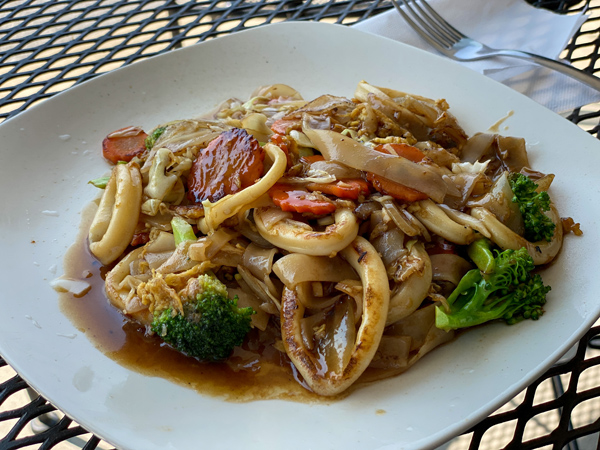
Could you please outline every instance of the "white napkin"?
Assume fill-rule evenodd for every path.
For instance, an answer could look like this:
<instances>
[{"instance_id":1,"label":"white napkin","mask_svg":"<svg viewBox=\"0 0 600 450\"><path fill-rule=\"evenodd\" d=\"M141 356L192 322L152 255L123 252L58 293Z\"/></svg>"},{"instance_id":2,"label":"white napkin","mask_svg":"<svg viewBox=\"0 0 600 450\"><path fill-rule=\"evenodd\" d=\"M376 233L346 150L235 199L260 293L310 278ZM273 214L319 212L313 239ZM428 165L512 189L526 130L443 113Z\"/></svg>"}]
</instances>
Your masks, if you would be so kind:
<instances>
[{"instance_id":1,"label":"white napkin","mask_svg":"<svg viewBox=\"0 0 600 450\"><path fill-rule=\"evenodd\" d=\"M575 33L586 20L586 16L582 13L571 15L560 15L544 9L534 8L523 0L428 0L429 4L444 18L463 33L494 48L518 49L542 55L553 59L557 58ZM462 64L505 84L557 112L569 111L577 107L600 100L600 93L571 78L551 70L514 58L503 57L466 63ZM437 52L409 26L394 8L384 13L354 25L357 29L397 40L431 52Z\"/></svg>"}]
</instances>

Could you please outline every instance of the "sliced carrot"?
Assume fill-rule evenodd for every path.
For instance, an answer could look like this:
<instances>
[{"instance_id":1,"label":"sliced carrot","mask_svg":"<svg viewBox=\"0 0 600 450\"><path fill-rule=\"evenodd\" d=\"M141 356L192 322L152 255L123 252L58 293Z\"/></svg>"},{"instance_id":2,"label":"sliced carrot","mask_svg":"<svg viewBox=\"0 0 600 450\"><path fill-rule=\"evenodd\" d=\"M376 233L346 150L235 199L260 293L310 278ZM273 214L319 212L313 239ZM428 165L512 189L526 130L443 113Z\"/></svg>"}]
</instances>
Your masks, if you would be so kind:
<instances>
[{"instance_id":1,"label":"sliced carrot","mask_svg":"<svg viewBox=\"0 0 600 450\"><path fill-rule=\"evenodd\" d=\"M407 144L399 143L393 144L381 144L376 147L375 146L375 150L385 153L394 154L408 159L413 162L418 163L422 161L425 157L425 154L419 149L413 146Z\"/></svg>"},{"instance_id":2,"label":"sliced carrot","mask_svg":"<svg viewBox=\"0 0 600 450\"><path fill-rule=\"evenodd\" d=\"M141 128L135 127L127 127L111 133L103 140L102 144L103 156L116 165L120 161L130 162L136 156L146 151L145 142L147 135Z\"/></svg>"},{"instance_id":3,"label":"sliced carrot","mask_svg":"<svg viewBox=\"0 0 600 450\"><path fill-rule=\"evenodd\" d=\"M303 156L300 158L302 162L304 162L307 164L311 164L315 162L322 161L323 161L326 159L321 155L316 154L318 155Z\"/></svg>"},{"instance_id":4,"label":"sliced carrot","mask_svg":"<svg viewBox=\"0 0 600 450\"><path fill-rule=\"evenodd\" d=\"M413 202L427 199L428 195L419 191L396 182L367 171L367 180L372 183L373 187L378 191L384 194L389 195L400 201L409 202ZM405 158L417 163L422 161L425 157L424 153L417 148L406 144L381 144L374 149L383 153L394 154Z\"/></svg>"},{"instance_id":5,"label":"sliced carrot","mask_svg":"<svg viewBox=\"0 0 600 450\"><path fill-rule=\"evenodd\" d=\"M314 198L314 195L309 192L292 186L280 185L276 185L269 190L269 194L275 204L284 211L302 213L310 213L316 215L324 215L332 213L336 210L335 204L328 199Z\"/></svg>"},{"instance_id":6,"label":"sliced carrot","mask_svg":"<svg viewBox=\"0 0 600 450\"><path fill-rule=\"evenodd\" d=\"M362 179L343 179L345 180L340 180L334 183L311 183L306 186L309 191L318 191L324 194L332 195L340 198L356 200L361 194L368 195L371 191L369 183Z\"/></svg>"},{"instance_id":7,"label":"sliced carrot","mask_svg":"<svg viewBox=\"0 0 600 450\"><path fill-rule=\"evenodd\" d=\"M301 121L298 119L277 119L271 126L271 130L278 134L284 135L288 134L290 130L294 129L299 130L301 129Z\"/></svg>"}]
</instances>

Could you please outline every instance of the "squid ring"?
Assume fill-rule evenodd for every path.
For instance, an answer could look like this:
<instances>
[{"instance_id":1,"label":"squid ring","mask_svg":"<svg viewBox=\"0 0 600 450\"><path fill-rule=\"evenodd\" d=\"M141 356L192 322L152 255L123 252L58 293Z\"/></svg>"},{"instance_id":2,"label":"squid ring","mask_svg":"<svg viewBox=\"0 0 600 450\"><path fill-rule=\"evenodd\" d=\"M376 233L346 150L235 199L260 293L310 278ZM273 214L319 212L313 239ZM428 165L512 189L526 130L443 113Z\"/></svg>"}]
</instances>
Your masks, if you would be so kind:
<instances>
[{"instance_id":1,"label":"squid ring","mask_svg":"<svg viewBox=\"0 0 600 450\"><path fill-rule=\"evenodd\" d=\"M477 239L478 235L471 227L458 223L451 219L443 209L432 201L428 199L418 202L418 207L411 211L422 223L428 230L438 235L451 242L461 245L467 245Z\"/></svg>"},{"instance_id":2,"label":"squid ring","mask_svg":"<svg viewBox=\"0 0 600 450\"><path fill-rule=\"evenodd\" d=\"M504 250L509 249L517 250L523 247L525 247L532 258L535 265L545 264L551 261L558 253L562 245L563 239L563 231L562 222L555 207L552 203L550 206L549 217L556 226L552 240L548 242L544 240L536 242L531 242L527 240L513 231L497 219L495 215L488 210L482 207L476 207L471 210L471 215L481 220L491 233L491 240Z\"/></svg>"},{"instance_id":3,"label":"squid ring","mask_svg":"<svg viewBox=\"0 0 600 450\"><path fill-rule=\"evenodd\" d=\"M397 285L397 288L392 291L386 325L389 325L410 315L419 307L428 294L432 280L432 266L431 261L422 243L418 243L413 245L410 251L410 256L422 260L424 264L422 270L412 274L404 281Z\"/></svg>"},{"instance_id":4,"label":"squid ring","mask_svg":"<svg viewBox=\"0 0 600 450\"><path fill-rule=\"evenodd\" d=\"M268 229L265 225L261 216L265 208L255 208L254 217L257 228L261 236L275 246L288 251L315 256L327 256L337 253L346 247L356 238L359 228L355 215L350 209L337 209L334 215L335 223L328 226L325 230L320 232L298 227L284 220L278 222Z\"/></svg>"},{"instance_id":5,"label":"squid ring","mask_svg":"<svg viewBox=\"0 0 600 450\"><path fill-rule=\"evenodd\" d=\"M130 243L138 222L142 196L142 179L138 163L131 162L125 165L120 163L114 167L109 181L104 192L89 231L89 247L91 252L103 265L107 265L114 261L120 256Z\"/></svg>"},{"instance_id":6,"label":"squid ring","mask_svg":"<svg viewBox=\"0 0 600 450\"><path fill-rule=\"evenodd\" d=\"M330 396L341 393L354 383L369 365L379 346L385 325L389 304L389 285L384 265L376 250L368 241L358 236L351 244L339 253L356 270L360 277L363 287L363 309L362 320L352 347L348 362L339 373L328 371L323 373L318 357L309 352L303 341L301 322L305 309L299 301L295 290L285 289L282 297L281 326L283 343L288 355L311 389L319 395Z\"/></svg>"}]
</instances>

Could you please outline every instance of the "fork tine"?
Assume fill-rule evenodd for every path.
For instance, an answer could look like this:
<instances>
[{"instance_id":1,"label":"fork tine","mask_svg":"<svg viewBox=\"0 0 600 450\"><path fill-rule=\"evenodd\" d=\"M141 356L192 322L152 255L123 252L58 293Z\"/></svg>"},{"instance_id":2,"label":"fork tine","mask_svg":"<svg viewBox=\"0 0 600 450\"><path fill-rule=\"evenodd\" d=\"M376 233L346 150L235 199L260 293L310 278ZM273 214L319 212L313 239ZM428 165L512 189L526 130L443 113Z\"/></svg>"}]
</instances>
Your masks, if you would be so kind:
<instances>
[{"instance_id":1,"label":"fork tine","mask_svg":"<svg viewBox=\"0 0 600 450\"><path fill-rule=\"evenodd\" d=\"M439 25L443 26L446 31L458 40L468 37L455 28L435 11L425 0L421 0L423 4L428 11L431 16L434 17Z\"/></svg>"},{"instance_id":2,"label":"fork tine","mask_svg":"<svg viewBox=\"0 0 600 450\"><path fill-rule=\"evenodd\" d=\"M450 45L454 44L464 36L459 31L454 28L433 9L425 0L421 0L421 2L425 7L426 11L422 8L417 0L411 0L414 5L414 9L418 10L422 18L426 20L429 25L434 28L447 39L451 41Z\"/></svg>"},{"instance_id":3,"label":"fork tine","mask_svg":"<svg viewBox=\"0 0 600 450\"><path fill-rule=\"evenodd\" d=\"M449 42L447 38L440 34L429 26L411 6L407 0L401 0L407 10L411 13L415 20L412 19L400 6L396 0L391 0L397 10L411 27L418 33L428 42L434 47L440 49L448 49L452 46L452 42Z\"/></svg>"}]
</instances>

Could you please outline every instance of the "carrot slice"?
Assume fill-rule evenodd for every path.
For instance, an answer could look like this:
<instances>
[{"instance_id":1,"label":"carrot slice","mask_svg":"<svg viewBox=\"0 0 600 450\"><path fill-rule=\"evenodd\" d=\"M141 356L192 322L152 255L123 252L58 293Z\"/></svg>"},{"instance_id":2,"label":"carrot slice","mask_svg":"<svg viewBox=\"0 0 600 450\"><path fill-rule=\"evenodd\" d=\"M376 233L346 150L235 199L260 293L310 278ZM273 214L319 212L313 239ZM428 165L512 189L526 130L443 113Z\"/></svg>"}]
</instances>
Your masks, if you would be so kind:
<instances>
[{"instance_id":1,"label":"carrot slice","mask_svg":"<svg viewBox=\"0 0 600 450\"><path fill-rule=\"evenodd\" d=\"M311 183L306 186L309 191L318 191L324 194L332 195L341 198L356 200L362 194L367 196L370 192L370 187L369 183L362 179L343 179L345 180L340 180L334 183Z\"/></svg>"},{"instance_id":2,"label":"carrot slice","mask_svg":"<svg viewBox=\"0 0 600 450\"><path fill-rule=\"evenodd\" d=\"M310 213L316 215L324 215L332 213L336 210L335 204L328 199L318 198L309 192L292 186L276 185L270 189L269 194L275 204L284 211L303 213Z\"/></svg>"},{"instance_id":3,"label":"carrot slice","mask_svg":"<svg viewBox=\"0 0 600 450\"><path fill-rule=\"evenodd\" d=\"M147 135L141 128L130 126L111 133L103 140L102 144L103 156L115 165L120 161L128 162L145 151L145 142Z\"/></svg>"},{"instance_id":4,"label":"carrot slice","mask_svg":"<svg viewBox=\"0 0 600 450\"><path fill-rule=\"evenodd\" d=\"M389 195L400 201L413 202L427 199L428 195L419 191L370 172L367 172L367 180L372 183L373 187L378 191L384 194ZM383 153L394 154L405 158L417 163L421 162L425 157L424 153L417 148L406 144L381 144L374 149Z\"/></svg>"},{"instance_id":5,"label":"carrot slice","mask_svg":"<svg viewBox=\"0 0 600 450\"><path fill-rule=\"evenodd\" d=\"M415 147L407 144L399 143L394 144L381 144L376 147L375 146L375 150L386 153L393 154L406 158L413 162L418 163L425 159L425 155L422 151Z\"/></svg>"},{"instance_id":6,"label":"carrot slice","mask_svg":"<svg viewBox=\"0 0 600 450\"><path fill-rule=\"evenodd\" d=\"M300 159L301 161L306 163L307 164L311 164L315 162L322 161L326 160L325 159L322 155L317 155L312 155L302 156Z\"/></svg>"},{"instance_id":7,"label":"carrot slice","mask_svg":"<svg viewBox=\"0 0 600 450\"><path fill-rule=\"evenodd\" d=\"M301 121L298 119L277 119L271 126L271 130L275 133L283 135L287 135L289 131L293 129L300 130L301 128Z\"/></svg>"}]
</instances>

